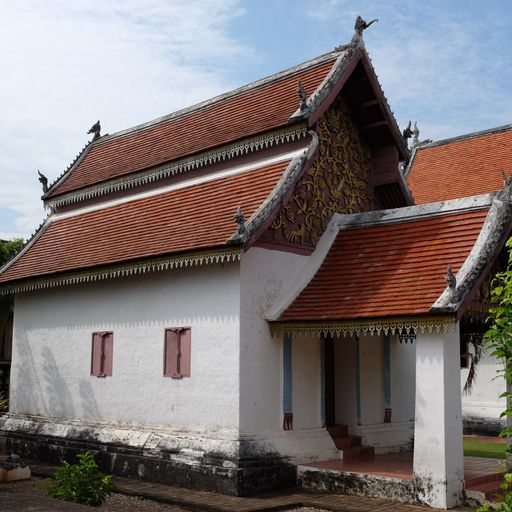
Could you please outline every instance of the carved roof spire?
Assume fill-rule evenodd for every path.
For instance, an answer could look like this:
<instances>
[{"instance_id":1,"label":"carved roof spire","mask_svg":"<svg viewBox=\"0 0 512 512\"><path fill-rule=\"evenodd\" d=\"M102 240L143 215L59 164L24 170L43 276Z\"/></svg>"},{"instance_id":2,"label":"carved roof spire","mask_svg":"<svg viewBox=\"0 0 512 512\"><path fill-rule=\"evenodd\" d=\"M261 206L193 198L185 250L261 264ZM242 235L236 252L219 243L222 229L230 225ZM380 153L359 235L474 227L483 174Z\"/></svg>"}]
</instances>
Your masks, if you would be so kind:
<instances>
[{"instance_id":1,"label":"carved roof spire","mask_svg":"<svg viewBox=\"0 0 512 512\"><path fill-rule=\"evenodd\" d=\"M297 93L300 99L300 110L302 111L306 109L307 107L307 100L308 96L304 87L300 80L299 80L297 84Z\"/></svg>"},{"instance_id":2,"label":"carved roof spire","mask_svg":"<svg viewBox=\"0 0 512 512\"><path fill-rule=\"evenodd\" d=\"M245 222L245 217L242 212L240 206L238 206L237 211L234 217L234 219L238 226L238 234L242 234L246 231Z\"/></svg>"},{"instance_id":3,"label":"carved roof spire","mask_svg":"<svg viewBox=\"0 0 512 512\"><path fill-rule=\"evenodd\" d=\"M408 126L403 130L402 134L403 136L406 140L410 138L413 134L413 132L411 128L411 121L409 121Z\"/></svg>"},{"instance_id":4,"label":"carved roof spire","mask_svg":"<svg viewBox=\"0 0 512 512\"><path fill-rule=\"evenodd\" d=\"M48 178L38 170L37 173L38 171L39 178L38 178L40 183L41 183L43 189L43 193L45 193L49 190L48 183Z\"/></svg>"},{"instance_id":5,"label":"carved roof spire","mask_svg":"<svg viewBox=\"0 0 512 512\"><path fill-rule=\"evenodd\" d=\"M89 130L87 133L88 134L93 134L93 140L95 140L100 137L101 127L99 119Z\"/></svg>"},{"instance_id":6,"label":"carved roof spire","mask_svg":"<svg viewBox=\"0 0 512 512\"><path fill-rule=\"evenodd\" d=\"M510 171L510 176L507 177L507 173L506 173L505 169L502 169L502 175L504 186L505 187L509 186L512 182L512 171Z\"/></svg>"},{"instance_id":7,"label":"carved roof spire","mask_svg":"<svg viewBox=\"0 0 512 512\"><path fill-rule=\"evenodd\" d=\"M354 28L355 32L353 37L353 41L358 40L362 38L362 32L371 26L373 23L378 22L378 19L374 19L368 23L360 16L357 16Z\"/></svg>"},{"instance_id":8,"label":"carved roof spire","mask_svg":"<svg viewBox=\"0 0 512 512\"><path fill-rule=\"evenodd\" d=\"M415 120L414 126L412 132L413 137L412 142L412 146L414 147L418 146L420 142L419 139L419 130L417 126L417 122Z\"/></svg>"}]
</instances>

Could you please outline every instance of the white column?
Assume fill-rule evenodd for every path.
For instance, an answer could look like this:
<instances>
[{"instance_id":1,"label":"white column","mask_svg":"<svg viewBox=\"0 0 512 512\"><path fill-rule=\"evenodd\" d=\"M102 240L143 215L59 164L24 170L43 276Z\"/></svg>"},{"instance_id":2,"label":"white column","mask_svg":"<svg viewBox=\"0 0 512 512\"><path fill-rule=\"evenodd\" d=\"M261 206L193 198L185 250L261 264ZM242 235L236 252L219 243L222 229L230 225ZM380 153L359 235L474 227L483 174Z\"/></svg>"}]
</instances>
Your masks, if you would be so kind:
<instances>
[{"instance_id":1,"label":"white column","mask_svg":"<svg viewBox=\"0 0 512 512\"><path fill-rule=\"evenodd\" d=\"M414 463L414 477L419 499L430 506L440 508L451 508L461 503L464 477L463 464L463 447L460 381L459 328L458 323L455 331L424 334L418 333L416 343L416 381Z\"/></svg>"}]
</instances>

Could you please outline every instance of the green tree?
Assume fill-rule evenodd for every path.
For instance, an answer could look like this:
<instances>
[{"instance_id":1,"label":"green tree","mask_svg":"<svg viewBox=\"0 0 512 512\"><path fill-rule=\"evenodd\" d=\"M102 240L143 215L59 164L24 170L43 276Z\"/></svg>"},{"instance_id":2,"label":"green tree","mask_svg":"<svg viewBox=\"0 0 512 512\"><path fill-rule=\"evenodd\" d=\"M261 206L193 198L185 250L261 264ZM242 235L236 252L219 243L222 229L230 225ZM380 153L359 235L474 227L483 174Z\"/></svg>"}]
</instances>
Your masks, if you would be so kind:
<instances>
[{"instance_id":1,"label":"green tree","mask_svg":"<svg viewBox=\"0 0 512 512\"><path fill-rule=\"evenodd\" d=\"M485 342L487 347L496 358L503 364L497 371L500 377L505 379L507 391L500 396L506 398L507 406L501 417L512 417L512 374L512 238L506 243L509 250L508 268L504 271L498 274L494 280L492 291L492 302L498 306L492 308L490 318L492 325L485 335ZM500 486L504 490L502 500L496 505L492 506L488 503L479 508L477 512L482 512L490 510L495 510L501 512L512 511L512 472L508 471L505 475L504 483ZM512 436L512 428L507 426L501 431L500 436L507 437ZM512 449L509 445L506 450L508 455L512 455Z\"/></svg>"}]
</instances>

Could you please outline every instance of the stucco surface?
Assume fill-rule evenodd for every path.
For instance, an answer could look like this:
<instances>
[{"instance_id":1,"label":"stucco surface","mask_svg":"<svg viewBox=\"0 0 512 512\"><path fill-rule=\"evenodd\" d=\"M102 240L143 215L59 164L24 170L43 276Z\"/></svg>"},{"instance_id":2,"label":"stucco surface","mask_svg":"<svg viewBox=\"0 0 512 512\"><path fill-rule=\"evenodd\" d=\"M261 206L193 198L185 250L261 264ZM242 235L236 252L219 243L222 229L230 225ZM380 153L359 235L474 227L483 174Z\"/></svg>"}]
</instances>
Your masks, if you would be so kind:
<instances>
[{"instance_id":1,"label":"stucco surface","mask_svg":"<svg viewBox=\"0 0 512 512\"><path fill-rule=\"evenodd\" d=\"M237 263L168 272L79 286L61 288L17 295L13 347L11 412L55 417L152 425L170 425L180 427L238 427L238 409L239 319L238 315L239 277ZM191 378L179 379L163 377L163 344L165 327L192 326ZM94 331L114 331L113 377L99 378L90 376L91 336Z\"/></svg>"}]
</instances>

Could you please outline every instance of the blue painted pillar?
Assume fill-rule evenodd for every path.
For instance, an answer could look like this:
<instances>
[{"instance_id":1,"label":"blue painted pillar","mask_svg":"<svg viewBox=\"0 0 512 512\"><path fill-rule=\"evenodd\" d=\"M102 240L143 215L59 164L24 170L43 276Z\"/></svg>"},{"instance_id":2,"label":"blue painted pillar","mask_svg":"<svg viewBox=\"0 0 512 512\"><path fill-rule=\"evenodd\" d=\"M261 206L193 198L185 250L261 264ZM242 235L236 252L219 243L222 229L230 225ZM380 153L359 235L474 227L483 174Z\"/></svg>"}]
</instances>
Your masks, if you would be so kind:
<instances>
[{"instance_id":1,"label":"blue painted pillar","mask_svg":"<svg viewBox=\"0 0 512 512\"><path fill-rule=\"evenodd\" d=\"M285 333L283 340L283 430L292 430L293 428L292 388L292 338L291 333Z\"/></svg>"},{"instance_id":2,"label":"blue painted pillar","mask_svg":"<svg viewBox=\"0 0 512 512\"><path fill-rule=\"evenodd\" d=\"M390 350L390 340L389 335L385 335L383 342L384 380L384 423L391 423L391 415L392 411L391 404L391 373Z\"/></svg>"},{"instance_id":3,"label":"blue painted pillar","mask_svg":"<svg viewBox=\"0 0 512 512\"><path fill-rule=\"evenodd\" d=\"M355 385L356 391L356 412L357 424L361 426L361 400L360 393L361 395L360 374L360 342L359 337L357 334L355 337L355 355L356 377L356 381Z\"/></svg>"},{"instance_id":4,"label":"blue painted pillar","mask_svg":"<svg viewBox=\"0 0 512 512\"><path fill-rule=\"evenodd\" d=\"M325 427L325 391L326 393L325 386L325 338L322 334L320 344L320 361L321 381L320 386L321 384L320 395L320 415L321 425Z\"/></svg>"}]
</instances>

